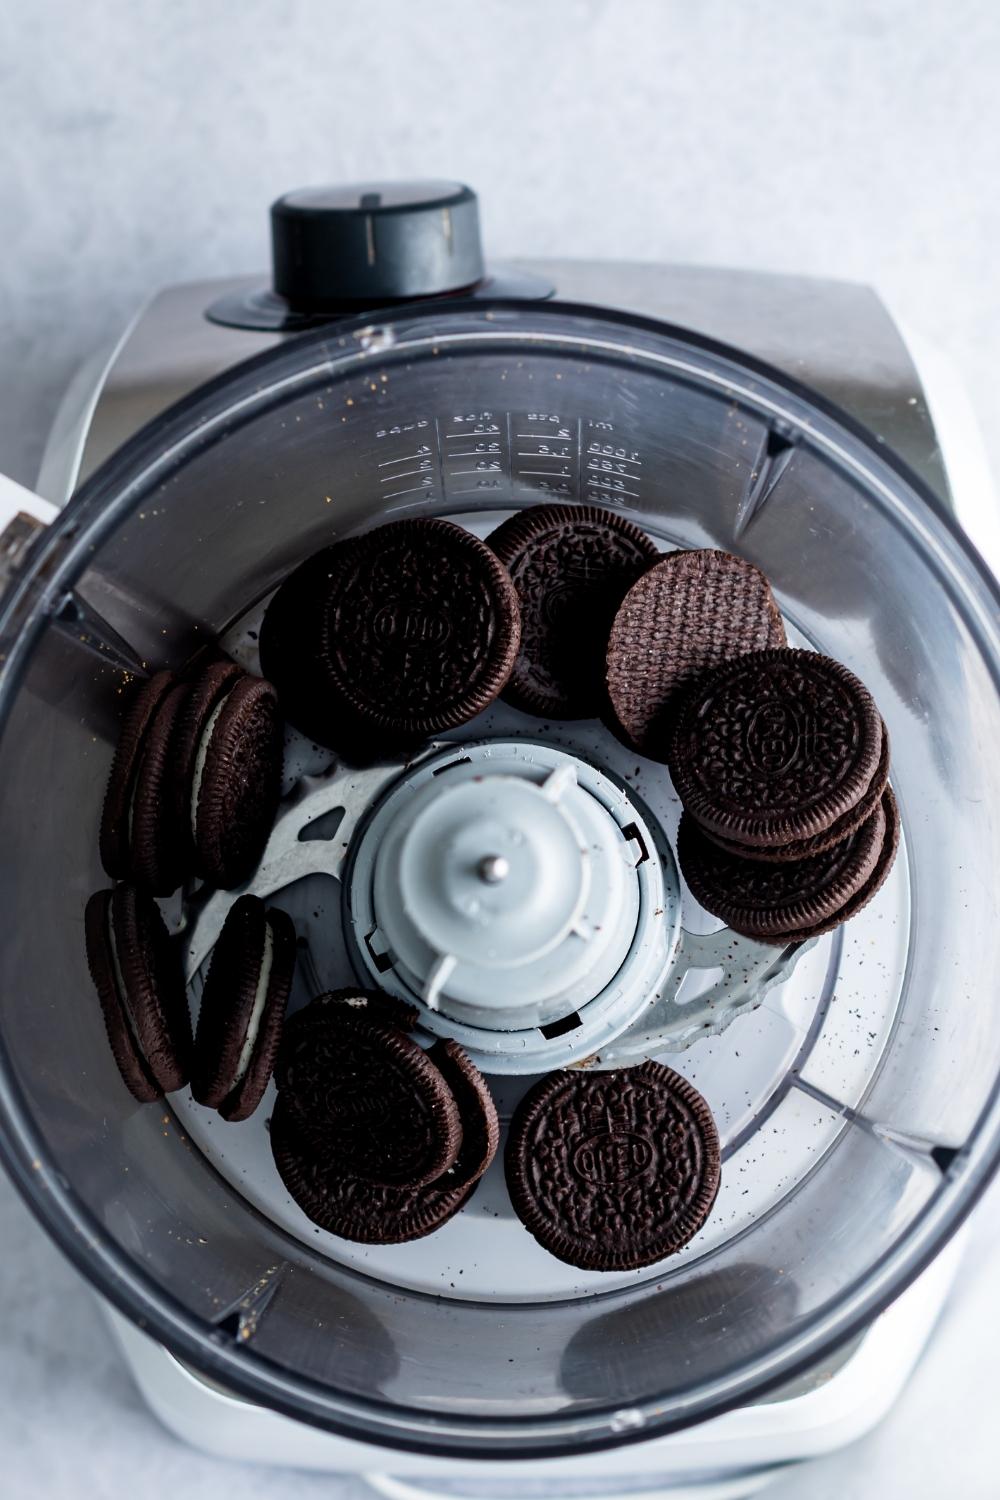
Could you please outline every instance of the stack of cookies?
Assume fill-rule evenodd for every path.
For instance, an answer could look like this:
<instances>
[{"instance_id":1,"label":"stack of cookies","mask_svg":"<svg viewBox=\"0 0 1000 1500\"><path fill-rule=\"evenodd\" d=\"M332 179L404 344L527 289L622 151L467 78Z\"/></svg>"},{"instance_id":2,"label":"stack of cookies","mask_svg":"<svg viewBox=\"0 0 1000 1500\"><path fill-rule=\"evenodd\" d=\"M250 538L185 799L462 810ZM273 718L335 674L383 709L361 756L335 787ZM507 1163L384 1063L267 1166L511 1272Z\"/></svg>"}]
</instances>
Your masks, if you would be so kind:
<instances>
[{"instance_id":1,"label":"stack of cookies","mask_svg":"<svg viewBox=\"0 0 1000 1500\"><path fill-rule=\"evenodd\" d=\"M854 915L874 896L890 871L899 839L898 809L889 788L889 735L871 696L854 674L826 656L788 648L781 616L766 576L749 562L724 552L704 549L670 554L644 572L627 593L612 623L606 657L609 722L620 738L651 758L667 763L684 809L678 836L678 860L691 892L703 907L746 936L783 945L826 933Z\"/></svg>"},{"instance_id":2,"label":"stack of cookies","mask_svg":"<svg viewBox=\"0 0 1000 1500\"><path fill-rule=\"evenodd\" d=\"M408 1035L418 1019L416 1010L381 992L349 989L322 994L288 1020L275 1074L279 1097L271 1121L271 1146L278 1172L292 1197L315 1224L345 1239L368 1244L394 1244L418 1239L443 1226L468 1200L497 1153L500 1122L486 1081L454 1040L438 1041L426 1052Z\"/></svg>"},{"instance_id":3,"label":"stack of cookies","mask_svg":"<svg viewBox=\"0 0 1000 1500\"><path fill-rule=\"evenodd\" d=\"M889 734L870 694L854 673L828 657L802 650L779 648L745 655L701 675L676 709L669 742L669 765L684 810L678 834L678 859L686 881L699 903L736 931L765 942L788 944L824 934L856 914L878 891L892 867L899 839L899 815L889 784Z\"/></svg>"}]
</instances>

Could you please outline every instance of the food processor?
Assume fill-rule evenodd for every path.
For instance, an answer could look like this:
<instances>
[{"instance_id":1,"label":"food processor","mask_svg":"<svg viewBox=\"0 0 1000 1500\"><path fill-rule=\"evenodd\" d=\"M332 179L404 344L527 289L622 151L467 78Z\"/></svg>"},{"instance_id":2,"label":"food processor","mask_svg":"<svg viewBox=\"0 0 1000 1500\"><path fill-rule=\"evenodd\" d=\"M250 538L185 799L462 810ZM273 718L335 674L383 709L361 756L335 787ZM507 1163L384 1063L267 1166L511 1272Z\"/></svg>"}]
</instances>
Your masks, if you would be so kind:
<instances>
[{"instance_id":1,"label":"food processor","mask_svg":"<svg viewBox=\"0 0 1000 1500\"><path fill-rule=\"evenodd\" d=\"M97 1290L142 1392L171 1429L219 1455L361 1473L386 1495L523 1492L533 1479L574 1494L643 1491L722 1497L754 1493L789 1464L859 1436L887 1410L919 1354L957 1268L957 1231L1000 1156L997 879L1000 852L1000 610L993 576L998 520L981 446L960 389L938 353L903 335L870 289L829 280L644 264L483 261L475 194L455 183L377 184L287 194L273 209L274 275L174 287L152 298L115 345L79 373L59 410L34 493L5 481L0 496L0 807L5 919L0 958L0 1146L9 1172L50 1235ZM792 643L828 652L867 682L889 727L903 838L894 872L876 900L844 929L786 949L735 938L693 903L671 852L680 811L667 775L592 722L550 723L501 703L404 761L391 754L357 765L289 732L283 803L251 890L278 896L300 933L293 1008L321 989L360 980L421 1001L424 1032L457 1037L489 1076L504 1120L540 1072L663 1058L706 1095L722 1135L722 1186L713 1215L684 1251L646 1271L599 1275L548 1258L514 1217L496 1163L468 1207L438 1233L410 1246L358 1246L322 1233L287 1198L269 1160L269 1098L251 1121L229 1125L182 1093L138 1106L119 1081L86 970L82 911L103 878L96 851L101 804L126 685L215 641L251 670L265 604L290 569L330 541L402 516L446 516L483 537L517 509L552 500L609 507L643 527L661 548L718 546L750 559L770 577ZM469 840L485 882L522 847L497 848L497 831L534 838L559 871L560 805L586 824L598 852L586 891L517 886L501 951L472 942L435 882L433 853L447 827ZM161 903L183 951L194 1003L232 892ZM514 790L499 812L481 794L495 772ZM587 929L586 961L565 944Z\"/></svg>"}]
</instances>

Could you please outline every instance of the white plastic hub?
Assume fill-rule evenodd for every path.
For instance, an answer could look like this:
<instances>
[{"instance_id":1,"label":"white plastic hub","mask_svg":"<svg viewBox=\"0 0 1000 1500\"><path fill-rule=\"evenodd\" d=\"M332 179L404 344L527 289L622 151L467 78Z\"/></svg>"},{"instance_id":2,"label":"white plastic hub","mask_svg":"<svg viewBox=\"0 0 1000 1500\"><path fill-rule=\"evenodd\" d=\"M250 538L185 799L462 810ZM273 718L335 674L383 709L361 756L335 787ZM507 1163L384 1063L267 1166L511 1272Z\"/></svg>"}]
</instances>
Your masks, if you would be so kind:
<instances>
[{"instance_id":1,"label":"white plastic hub","mask_svg":"<svg viewBox=\"0 0 1000 1500\"><path fill-rule=\"evenodd\" d=\"M411 977L427 1005L459 1020L503 1030L542 1025L577 1007L569 999L587 979L588 999L612 977L624 960L638 924L639 901L635 873L637 846L625 840L608 812L577 784L575 766L567 760L539 783L508 771L484 775L474 759L425 785L398 813L376 854L374 874L375 916L389 951Z\"/></svg>"},{"instance_id":2,"label":"white plastic hub","mask_svg":"<svg viewBox=\"0 0 1000 1500\"><path fill-rule=\"evenodd\" d=\"M386 913L386 933L392 938L389 916L394 898L405 918L433 951L474 972L530 965L575 933L585 941L589 932L581 918L590 887L589 854L582 832L558 801L558 792L549 801L545 788L510 776L495 775L425 792L423 805L403 836L397 867L382 856L376 864L376 889L384 888L378 904ZM482 1003L493 1005L495 999L484 993Z\"/></svg>"},{"instance_id":3,"label":"white plastic hub","mask_svg":"<svg viewBox=\"0 0 1000 1500\"><path fill-rule=\"evenodd\" d=\"M492 1055L545 1052L551 1042L539 1029L567 1021L559 1053L565 1055L569 1030L573 1030L572 1054L579 1058L620 1032L650 998L666 967L676 936L676 902L665 894L663 868L650 829L627 793L597 768L552 746L516 741L465 746L461 755L446 752L424 763L402 780L380 804L359 838L348 883L348 908L359 957L378 984L422 1005L427 1026Z\"/></svg>"}]
</instances>

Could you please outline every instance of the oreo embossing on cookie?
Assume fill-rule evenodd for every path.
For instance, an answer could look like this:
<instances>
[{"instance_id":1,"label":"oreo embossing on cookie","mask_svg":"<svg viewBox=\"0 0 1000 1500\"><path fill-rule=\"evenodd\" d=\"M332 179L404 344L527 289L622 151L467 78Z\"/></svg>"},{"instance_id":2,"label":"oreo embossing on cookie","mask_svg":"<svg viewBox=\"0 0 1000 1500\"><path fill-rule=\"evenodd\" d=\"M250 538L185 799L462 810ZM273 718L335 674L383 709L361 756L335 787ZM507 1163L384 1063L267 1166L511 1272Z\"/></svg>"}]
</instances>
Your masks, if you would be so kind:
<instances>
[{"instance_id":1,"label":"oreo embossing on cookie","mask_svg":"<svg viewBox=\"0 0 1000 1500\"><path fill-rule=\"evenodd\" d=\"M598 1073L554 1072L530 1090L514 1115L505 1156L506 1177L515 1212L539 1243L558 1258L582 1269L601 1271L628 1270L652 1264L682 1248L705 1222L718 1190L720 1163L718 1132L706 1101L684 1078L660 1064L650 1062L625 1070Z\"/></svg>"},{"instance_id":2,"label":"oreo embossing on cookie","mask_svg":"<svg viewBox=\"0 0 1000 1500\"><path fill-rule=\"evenodd\" d=\"M676 789L685 808L708 832L745 845L770 848L823 834L861 802L880 769L883 723L869 691L852 672L831 658L807 651L788 648L751 654L718 667L695 683L680 706L671 739L669 764Z\"/></svg>"},{"instance_id":3,"label":"oreo embossing on cookie","mask_svg":"<svg viewBox=\"0 0 1000 1500\"><path fill-rule=\"evenodd\" d=\"M641 529L617 514L592 506L545 505L518 512L490 535L489 544L508 568L518 594L521 613L521 646L503 697L513 705L537 716L568 719L598 716L604 704L603 663L612 621L625 593L659 555L656 545Z\"/></svg>"}]
</instances>

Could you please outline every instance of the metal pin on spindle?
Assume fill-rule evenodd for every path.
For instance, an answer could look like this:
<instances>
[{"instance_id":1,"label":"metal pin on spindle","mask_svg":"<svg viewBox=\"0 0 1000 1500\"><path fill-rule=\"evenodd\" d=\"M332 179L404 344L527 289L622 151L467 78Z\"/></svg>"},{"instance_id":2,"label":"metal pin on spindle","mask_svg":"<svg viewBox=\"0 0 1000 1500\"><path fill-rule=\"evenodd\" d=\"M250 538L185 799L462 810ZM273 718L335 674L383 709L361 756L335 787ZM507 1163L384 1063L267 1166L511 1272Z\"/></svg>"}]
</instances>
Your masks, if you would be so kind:
<instances>
[{"instance_id":1,"label":"metal pin on spindle","mask_svg":"<svg viewBox=\"0 0 1000 1500\"><path fill-rule=\"evenodd\" d=\"M477 865L477 872L480 880L487 884L497 884L506 879L510 872L509 862L505 856L498 854L490 854L483 857Z\"/></svg>"}]
</instances>

